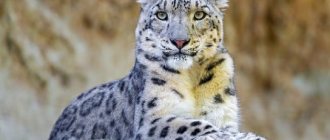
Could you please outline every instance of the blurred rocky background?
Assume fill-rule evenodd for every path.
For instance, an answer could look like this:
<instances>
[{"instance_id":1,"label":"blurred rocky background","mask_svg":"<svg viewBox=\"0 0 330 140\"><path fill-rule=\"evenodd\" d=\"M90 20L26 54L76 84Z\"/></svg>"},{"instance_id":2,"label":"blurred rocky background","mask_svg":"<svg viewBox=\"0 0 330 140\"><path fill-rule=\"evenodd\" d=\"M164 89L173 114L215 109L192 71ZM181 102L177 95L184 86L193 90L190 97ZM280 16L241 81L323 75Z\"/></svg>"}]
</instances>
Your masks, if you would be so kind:
<instances>
[{"instance_id":1,"label":"blurred rocky background","mask_svg":"<svg viewBox=\"0 0 330 140\"><path fill-rule=\"evenodd\" d=\"M76 96L82 92L98 84L119 78L128 73L134 61L134 32L139 12L139 7L133 0L0 0L0 140L37 140L47 139L52 126L64 107ZM242 129L246 131L253 131L270 139L303 140L324 140L330 138L330 0L231 0L230 7L226 12L225 21L225 43L235 60L237 74L236 78L242 111Z\"/></svg>"}]
</instances>

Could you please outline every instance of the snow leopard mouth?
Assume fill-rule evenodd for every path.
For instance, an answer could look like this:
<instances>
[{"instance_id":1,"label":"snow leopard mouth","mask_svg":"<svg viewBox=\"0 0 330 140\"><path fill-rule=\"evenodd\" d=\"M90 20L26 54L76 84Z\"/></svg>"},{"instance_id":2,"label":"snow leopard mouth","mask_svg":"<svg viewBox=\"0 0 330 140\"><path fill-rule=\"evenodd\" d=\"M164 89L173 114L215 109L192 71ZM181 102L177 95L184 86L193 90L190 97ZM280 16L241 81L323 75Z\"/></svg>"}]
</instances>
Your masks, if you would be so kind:
<instances>
[{"instance_id":1,"label":"snow leopard mouth","mask_svg":"<svg viewBox=\"0 0 330 140\"><path fill-rule=\"evenodd\" d=\"M188 56L192 57L196 55L198 53L196 52L184 52L180 50L176 52L163 52L163 55L167 57L169 57L173 56L179 58L183 58Z\"/></svg>"}]
</instances>

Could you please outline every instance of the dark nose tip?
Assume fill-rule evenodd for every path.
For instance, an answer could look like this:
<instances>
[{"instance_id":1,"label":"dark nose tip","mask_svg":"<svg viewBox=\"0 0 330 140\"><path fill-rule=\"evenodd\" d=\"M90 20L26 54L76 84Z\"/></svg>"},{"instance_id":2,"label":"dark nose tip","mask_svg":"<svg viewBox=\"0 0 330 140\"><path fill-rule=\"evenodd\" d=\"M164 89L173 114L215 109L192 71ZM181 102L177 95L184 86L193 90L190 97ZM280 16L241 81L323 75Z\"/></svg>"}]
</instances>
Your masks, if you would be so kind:
<instances>
[{"instance_id":1,"label":"dark nose tip","mask_svg":"<svg viewBox=\"0 0 330 140\"><path fill-rule=\"evenodd\" d=\"M188 44L190 40L171 40L171 43L177 47L179 49L181 49Z\"/></svg>"}]
</instances>

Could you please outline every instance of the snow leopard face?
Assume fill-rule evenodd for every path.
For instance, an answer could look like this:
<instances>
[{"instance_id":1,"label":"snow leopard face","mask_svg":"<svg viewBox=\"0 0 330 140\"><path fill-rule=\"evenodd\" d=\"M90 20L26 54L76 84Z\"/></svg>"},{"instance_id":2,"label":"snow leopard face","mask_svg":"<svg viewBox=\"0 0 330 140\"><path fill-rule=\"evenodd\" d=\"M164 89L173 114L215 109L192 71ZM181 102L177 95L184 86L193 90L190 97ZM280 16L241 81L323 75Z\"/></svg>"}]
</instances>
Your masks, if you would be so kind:
<instances>
[{"instance_id":1,"label":"snow leopard face","mask_svg":"<svg viewBox=\"0 0 330 140\"><path fill-rule=\"evenodd\" d=\"M141 7L141 15L136 32L136 35L138 40L137 51L145 53L144 56L148 59L161 62L174 69L186 69L205 60L214 56L219 48L222 47L223 37L223 11L227 6L227 0L140 0Z\"/></svg>"}]
</instances>

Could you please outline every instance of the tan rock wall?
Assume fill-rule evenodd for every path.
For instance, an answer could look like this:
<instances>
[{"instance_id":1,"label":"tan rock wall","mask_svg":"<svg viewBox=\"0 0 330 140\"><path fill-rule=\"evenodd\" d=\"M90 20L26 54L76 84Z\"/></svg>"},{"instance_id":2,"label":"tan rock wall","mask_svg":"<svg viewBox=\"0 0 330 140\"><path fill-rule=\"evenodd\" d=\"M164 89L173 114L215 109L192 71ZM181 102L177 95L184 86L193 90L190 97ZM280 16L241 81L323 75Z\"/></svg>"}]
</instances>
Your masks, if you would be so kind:
<instances>
[{"instance_id":1,"label":"tan rock wall","mask_svg":"<svg viewBox=\"0 0 330 140\"><path fill-rule=\"evenodd\" d=\"M46 139L54 122L62 110L73 98L86 89L101 83L119 78L128 73L134 61L134 31L139 12L139 6L132 0L82 0L78 1L72 0L0 0L0 139L8 140L19 139ZM225 25L226 45L234 57L236 65L236 77L242 110L242 129L254 131L272 139L325 139L330 137L329 103L330 99L330 38L330 1L324 0L271 0L267 1L247 0L231 0L230 7L226 12Z\"/></svg>"}]
</instances>

